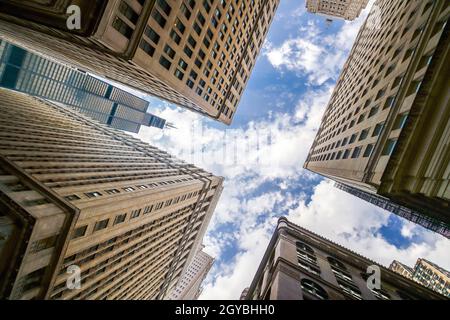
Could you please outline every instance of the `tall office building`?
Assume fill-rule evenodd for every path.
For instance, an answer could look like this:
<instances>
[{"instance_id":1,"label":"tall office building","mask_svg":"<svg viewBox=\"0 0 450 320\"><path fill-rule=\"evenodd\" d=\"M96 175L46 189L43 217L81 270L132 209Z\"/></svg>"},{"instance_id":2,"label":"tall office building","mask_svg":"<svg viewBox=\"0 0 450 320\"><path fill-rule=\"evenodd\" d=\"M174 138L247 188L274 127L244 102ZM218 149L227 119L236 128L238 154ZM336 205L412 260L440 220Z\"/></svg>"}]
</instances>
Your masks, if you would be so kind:
<instances>
[{"instance_id":1,"label":"tall office building","mask_svg":"<svg viewBox=\"0 0 450 320\"><path fill-rule=\"evenodd\" d=\"M419 283L424 286L445 296L450 298L450 272L431 262L423 258L419 258L416 262L414 269L406 266L399 262L394 260L388 268L410 279Z\"/></svg>"},{"instance_id":2,"label":"tall office building","mask_svg":"<svg viewBox=\"0 0 450 320\"><path fill-rule=\"evenodd\" d=\"M189 266L181 277L176 287L172 291L169 296L169 300L197 300L202 292L202 284L207 276L214 262L214 258L213 258L203 251L203 245L195 256L193 260Z\"/></svg>"},{"instance_id":3,"label":"tall office building","mask_svg":"<svg viewBox=\"0 0 450 320\"><path fill-rule=\"evenodd\" d=\"M370 0L306 0L306 7L308 11L312 13L316 13L330 17L334 17L352 21L357 18L366 7L369 1Z\"/></svg>"},{"instance_id":4,"label":"tall office building","mask_svg":"<svg viewBox=\"0 0 450 320\"><path fill-rule=\"evenodd\" d=\"M369 193L377 194L394 202L450 226L450 177L448 168L450 149L450 114L448 73L450 75L449 38L449 2L444 0L412 1L378 0L374 5L379 9L371 11L370 16L377 14L381 20L378 27L366 23L362 26L335 88L306 161L305 168L341 183Z\"/></svg>"},{"instance_id":5,"label":"tall office building","mask_svg":"<svg viewBox=\"0 0 450 320\"><path fill-rule=\"evenodd\" d=\"M146 112L149 107L149 102L85 73L65 66L31 53L21 48L0 40L0 87L11 89L70 106L96 120L117 129L138 133L142 125L156 127L162 129L167 125L166 120Z\"/></svg>"},{"instance_id":6,"label":"tall office building","mask_svg":"<svg viewBox=\"0 0 450 320\"><path fill-rule=\"evenodd\" d=\"M4 0L0 19L0 37L92 73L118 81L152 95L159 97L227 124L231 123L241 97L278 6L279 0L226 1L210 0L201 1L189 0L123 0L95 1L96 5L90 0L77 1L81 9L82 29L69 31L63 22L70 16L64 13L71 1L65 0L47 2ZM48 19L49 15L56 18Z\"/></svg>"},{"instance_id":7,"label":"tall office building","mask_svg":"<svg viewBox=\"0 0 450 320\"><path fill-rule=\"evenodd\" d=\"M399 275L358 254L290 222L284 218L280 218L279 222L247 294L246 300L391 300L446 299L441 295ZM380 270L381 289L371 289L368 283L373 284L372 279L373 272L368 271L369 266L378 266Z\"/></svg>"},{"instance_id":8,"label":"tall office building","mask_svg":"<svg viewBox=\"0 0 450 320\"><path fill-rule=\"evenodd\" d=\"M15 91L0 89L0 242L0 298L17 299L162 299L169 294L193 258L202 240L222 189L222 179L175 158L122 132L100 124L67 107L58 106ZM77 270L81 271L81 282L77 282Z\"/></svg>"}]
</instances>

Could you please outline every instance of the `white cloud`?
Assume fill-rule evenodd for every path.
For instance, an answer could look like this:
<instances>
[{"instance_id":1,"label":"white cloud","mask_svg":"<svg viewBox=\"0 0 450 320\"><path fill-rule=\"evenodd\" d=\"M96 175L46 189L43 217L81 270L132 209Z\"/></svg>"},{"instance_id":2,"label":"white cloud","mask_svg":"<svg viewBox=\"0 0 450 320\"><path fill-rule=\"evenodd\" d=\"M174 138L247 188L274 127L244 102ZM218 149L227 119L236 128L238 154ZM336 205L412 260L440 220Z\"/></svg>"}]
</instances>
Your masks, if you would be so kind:
<instances>
[{"instance_id":1,"label":"white cloud","mask_svg":"<svg viewBox=\"0 0 450 320\"><path fill-rule=\"evenodd\" d=\"M266 45L263 52L271 64L277 69L295 72L308 79L308 83L314 85L321 85L330 80L335 80L347 58L347 53L351 48L359 30L366 18L373 3L373 0L356 20L350 22L346 21L336 35L330 36L326 36L318 24L323 23L324 18L320 17L315 20L305 19L306 13L304 9L300 7L298 10L294 10L293 16L297 19L304 19L305 23L301 25L297 33L297 36L286 40L278 46L268 43Z\"/></svg>"}]
</instances>

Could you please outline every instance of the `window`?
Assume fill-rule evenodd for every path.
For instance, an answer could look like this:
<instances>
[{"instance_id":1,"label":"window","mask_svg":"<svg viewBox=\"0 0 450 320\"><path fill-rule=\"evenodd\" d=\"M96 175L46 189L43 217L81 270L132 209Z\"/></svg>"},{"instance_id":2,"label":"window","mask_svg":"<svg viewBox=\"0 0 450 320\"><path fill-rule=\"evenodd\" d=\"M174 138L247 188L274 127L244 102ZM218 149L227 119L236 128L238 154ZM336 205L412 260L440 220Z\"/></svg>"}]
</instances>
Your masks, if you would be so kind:
<instances>
[{"instance_id":1,"label":"window","mask_svg":"<svg viewBox=\"0 0 450 320\"><path fill-rule=\"evenodd\" d=\"M157 2L159 6L167 16L169 16L171 11L171 7L169 6L165 0L157 0Z\"/></svg>"},{"instance_id":2,"label":"window","mask_svg":"<svg viewBox=\"0 0 450 320\"><path fill-rule=\"evenodd\" d=\"M135 190L134 189L133 187L126 187L122 189L127 192L131 192Z\"/></svg>"},{"instance_id":3,"label":"window","mask_svg":"<svg viewBox=\"0 0 450 320\"><path fill-rule=\"evenodd\" d=\"M174 26L181 32L182 35L184 33L186 28L185 27L183 23L177 18Z\"/></svg>"},{"instance_id":4,"label":"window","mask_svg":"<svg viewBox=\"0 0 450 320\"><path fill-rule=\"evenodd\" d=\"M375 289L371 289L372 292L375 297L379 300L390 300L390 296L386 291L382 290Z\"/></svg>"},{"instance_id":5,"label":"window","mask_svg":"<svg viewBox=\"0 0 450 320\"><path fill-rule=\"evenodd\" d=\"M402 129L404 126L408 117L408 113L402 113L404 114L399 114L396 118L393 128L393 130L395 130Z\"/></svg>"},{"instance_id":6,"label":"window","mask_svg":"<svg viewBox=\"0 0 450 320\"><path fill-rule=\"evenodd\" d=\"M59 236L56 235L35 241L31 244L30 251L34 253L38 252L54 247L57 241L58 237Z\"/></svg>"},{"instance_id":7,"label":"window","mask_svg":"<svg viewBox=\"0 0 450 320\"><path fill-rule=\"evenodd\" d=\"M75 229L72 239L75 239L81 237L85 235L87 229L87 225L83 226L82 226Z\"/></svg>"},{"instance_id":8,"label":"window","mask_svg":"<svg viewBox=\"0 0 450 320\"><path fill-rule=\"evenodd\" d=\"M343 157L343 159L347 159L349 156L351 149L346 149L348 150L345 150Z\"/></svg>"},{"instance_id":9,"label":"window","mask_svg":"<svg viewBox=\"0 0 450 320\"><path fill-rule=\"evenodd\" d=\"M333 266L343 270L347 270L346 266L343 263L336 259L332 257L327 257L327 259L331 266Z\"/></svg>"},{"instance_id":10,"label":"window","mask_svg":"<svg viewBox=\"0 0 450 320\"><path fill-rule=\"evenodd\" d=\"M147 26L145 30L145 34L150 40L156 44L158 44L160 37L151 27Z\"/></svg>"},{"instance_id":11,"label":"window","mask_svg":"<svg viewBox=\"0 0 450 320\"><path fill-rule=\"evenodd\" d=\"M180 58L178 65L184 70L186 71L186 70L188 66L188 65L184 60Z\"/></svg>"},{"instance_id":12,"label":"window","mask_svg":"<svg viewBox=\"0 0 450 320\"><path fill-rule=\"evenodd\" d=\"M377 107L379 106L374 106L376 107L372 107L369 113L368 118L369 118L375 115L376 114L377 114L379 108Z\"/></svg>"},{"instance_id":13,"label":"window","mask_svg":"<svg viewBox=\"0 0 450 320\"><path fill-rule=\"evenodd\" d=\"M69 201L73 201L81 199L79 196L75 195L67 195L69 196L65 196L64 198Z\"/></svg>"},{"instance_id":14,"label":"window","mask_svg":"<svg viewBox=\"0 0 450 320\"><path fill-rule=\"evenodd\" d=\"M99 192L89 192L84 194L89 198L94 198L102 196L103 195Z\"/></svg>"},{"instance_id":15,"label":"window","mask_svg":"<svg viewBox=\"0 0 450 320\"><path fill-rule=\"evenodd\" d=\"M188 57L191 58L193 53L193 52L187 45L183 48L185 49L183 50Z\"/></svg>"},{"instance_id":16,"label":"window","mask_svg":"<svg viewBox=\"0 0 450 320\"><path fill-rule=\"evenodd\" d=\"M134 210L132 211L130 219L134 219L140 216L141 210L142 209L137 209L139 210Z\"/></svg>"},{"instance_id":17,"label":"window","mask_svg":"<svg viewBox=\"0 0 450 320\"><path fill-rule=\"evenodd\" d=\"M361 147L357 147L353 150L352 157L353 159L358 158L360 154L361 150Z\"/></svg>"},{"instance_id":18,"label":"window","mask_svg":"<svg viewBox=\"0 0 450 320\"><path fill-rule=\"evenodd\" d=\"M114 29L115 29L124 36L129 39L131 38L133 31L134 30L130 27L122 20L118 17L116 17L112 25Z\"/></svg>"},{"instance_id":19,"label":"window","mask_svg":"<svg viewBox=\"0 0 450 320\"><path fill-rule=\"evenodd\" d=\"M301 282L301 287L303 292L311 295L317 299L322 300L326 300L328 299L328 295L324 289L321 286L314 282L308 279L302 279Z\"/></svg>"},{"instance_id":20,"label":"window","mask_svg":"<svg viewBox=\"0 0 450 320\"><path fill-rule=\"evenodd\" d=\"M376 125L373 132L372 137L379 136L384 126L384 123L380 123Z\"/></svg>"},{"instance_id":21,"label":"window","mask_svg":"<svg viewBox=\"0 0 450 320\"><path fill-rule=\"evenodd\" d=\"M363 131L362 129L359 139L359 141L365 140L367 137L369 133L369 129L364 129Z\"/></svg>"},{"instance_id":22,"label":"window","mask_svg":"<svg viewBox=\"0 0 450 320\"><path fill-rule=\"evenodd\" d=\"M156 49L147 42L148 41L142 40L140 43L140 48L150 56L153 57L155 50Z\"/></svg>"},{"instance_id":23,"label":"window","mask_svg":"<svg viewBox=\"0 0 450 320\"><path fill-rule=\"evenodd\" d=\"M386 143L382 153L383 156L387 155L391 155L394 149L397 142L397 140L391 139L389 139Z\"/></svg>"},{"instance_id":24,"label":"window","mask_svg":"<svg viewBox=\"0 0 450 320\"><path fill-rule=\"evenodd\" d=\"M139 16L128 4L123 1L122 0L119 6L119 12L123 14L127 19L135 25L137 23Z\"/></svg>"},{"instance_id":25,"label":"window","mask_svg":"<svg viewBox=\"0 0 450 320\"><path fill-rule=\"evenodd\" d=\"M164 48L164 52L172 59L173 59L175 55L175 51L168 45L167 44Z\"/></svg>"},{"instance_id":26,"label":"window","mask_svg":"<svg viewBox=\"0 0 450 320\"><path fill-rule=\"evenodd\" d=\"M176 69L174 73L174 74L179 80L183 80L184 76L184 73L178 69Z\"/></svg>"},{"instance_id":27,"label":"window","mask_svg":"<svg viewBox=\"0 0 450 320\"><path fill-rule=\"evenodd\" d=\"M171 39L177 44L179 44L181 40L181 38L172 28L170 35Z\"/></svg>"},{"instance_id":28,"label":"window","mask_svg":"<svg viewBox=\"0 0 450 320\"><path fill-rule=\"evenodd\" d=\"M366 158L370 156L373 150L374 146L373 144L368 144L370 145L367 145L363 155L364 158Z\"/></svg>"},{"instance_id":29,"label":"window","mask_svg":"<svg viewBox=\"0 0 450 320\"><path fill-rule=\"evenodd\" d=\"M188 41L188 42L192 47L192 48L196 49L195 48L197 44L197 41L191 36L189 36Z\"/></svg>"},{"instance_id":30,"label":"window","mask_svg":"<svg viewBox=\"0 0 450 320\"><path fill-rule=\"evenodd\" d=\"M160 65L162 65L165 69L170 70L171 64L172 63L163 56L161 56L159 60Z\"/></svg>"},{"instance_id":31,"label":"window","mask_svg":"<svg viewBox=\"0 0 450 320\"><path fill-rule=\"evenodd\" d=\"M127 214L122 214L117 216L116 216L114 221L114 225L122 223L125 221Z\"/></svg>"},{"instance_id":32,"label":"window","mask_svg":"<svg viewBox=\"0 0 450 320\"><path fill-rule=\"evenodd\" d=\"M106 190L106 193L109 194L116 194L120 193L120 191L116 189L109 189L111 190Z\"/></svg>"},{"instance_id":33,"label":"window","mask_svg":"<svg viewBox=\"0 0 450 320\"><path fill-rule=\"evenodd\" d=\"M338 283L341 288L345 293L358 300L362 300L362 297L361 292L356 286L352 284L338 279Z\"/></svg>"},{"instance_id":34,"label":"window","mask_svg":"<svg viewBox=\"0 0 450 320\"><path fill-rule=\"evenodd\" d=\"M160 26L162 28L164 28L166 24L167 20L162 16L158 10L154 10L152 13L152 16L155 20Z\"/></svg>"},{"instance_id":35,"label":"window","mask_svg":"<svg viewBox=\"0 0 450 320\"><path fill-rule=\"evenodd\" d=\"M107 228L109 221L109 219L105 219L105 220L100 221L95 224L93 232L94 230L94 232Z\"/></svg>"}]
</instances>

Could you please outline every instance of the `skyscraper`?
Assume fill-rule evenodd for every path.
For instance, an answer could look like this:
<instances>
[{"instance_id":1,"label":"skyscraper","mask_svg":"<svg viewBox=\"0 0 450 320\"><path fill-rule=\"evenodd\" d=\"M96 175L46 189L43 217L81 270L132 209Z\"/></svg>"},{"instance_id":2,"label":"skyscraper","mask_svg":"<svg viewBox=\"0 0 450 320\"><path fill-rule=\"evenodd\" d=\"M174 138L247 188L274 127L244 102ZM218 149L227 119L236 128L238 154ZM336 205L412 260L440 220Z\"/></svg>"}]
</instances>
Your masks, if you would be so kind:
<instances>
[{"instance_id":1,"label":"skyscraper","mask_svg":"<svg viewBox=\"0 0 450 320\"><path fill-rule=\"evenodd\" d=\"M122 132L100 124L67 107L59 106L10 90L0 89L0 223L0 299L162 299L172 290L198 250L222 190L222 179L175 158L164 152Z\"/></svg>"},{"instance_id":2,"label":"skyscraper","mask_svg":"<svg viewBox=\"0 0 450 320\"><path fill-rule=\"evenodd\" d=\"M71 2L63 0L43 4L32 1L18 1L8 0L0 16L0 35L5 39L92 73L124 83L142 91L208 116L223 123L230 124L278 6L279 0L226 1L160 0L126 0L97 1L94 10L87 0L78 1L84 21L82 30L68 30L63 21L70 16L64 12ZM50 13L56 19L50 21L47 17Z\"/></svg>"},{"instance_id":3,"label":"skyscraper","mask_svg":"<svg viewBox=\"0 0 450 320\"><path fill-rule=\"evenodd\" d=\"M309 12L314 13L318 13L330 17L335 17L340 18L351 21L357 18L365 7L367 6L369 0L306 0L306 7Z\"/></svg>"},{"instance_id":4,"label":"skyscraper","mask_svg":"<svg viewBox=\"0 0 450 320\"><path fill-rule=\"evenodd\" d=\"M419 258L416 262L414 269L406 266L399 262L394 260L389 267L389 269L417 282L424 286L445 296L450 298L450 272L439 266L423 258Z\"/></svg>"},{"instance_id":5,"label":"skyscraper","mask_svg":"<svg viewBox=\"0 0 450 320\"><path fill-rule=\"evenodd\" d=\"M195 256L193 260L189 266L181 276L179 282L169 295L169 300L197 300L202 292L202 284L204 281L214 262L214 258L213 258L203 251L203 245Z\"/></svg>"},{"instance_id":6,"label":"skyscraper","mask_svg":"<svg viewBox=\"0 0 450 320\"><path fill-rule=\"evenodd\" d=\"M96 120L111 127L135 133L139 132L141 125L156 127L162 129L166 126L166 120L148 113L149 102L105 82L81 71L73 69L29 52L21 48L0 40L0 87L8 88L70 106Z\"/></svg>"},{"instance_id":7,"label":"skyscraper","mask_svg":"<svg viewBox=\"0 0 450 320\"><path fill-rule=\"evenodd\" d=\"M375 262L301 227L290 222L285 218L280 218L275 231L247 294L246 300L388 300L445 299L444 297L390 270L379 265ZM371 286L375 284L372 278L377 276L367 267L377 267L380 271L379 277L381 288L377 289Z\"/></svg>"},{"instance_id":8,"label":"skyscraper","mask_svg":"<svg viewBox=\"0 0 450 320\"><path fill-rule=\"evenodd\" d=\"M377 194L395 203L450 225L450 178L448 168L450 149L450 114L448 73L450 74L448 10L450 3L444 0L428 1L408 1L378 0L358 35L329 102L316 137L305 163L305 168L341 183L369 193ZM379 18L379 23L372 23Z\"/></svg>"}]
</instances>

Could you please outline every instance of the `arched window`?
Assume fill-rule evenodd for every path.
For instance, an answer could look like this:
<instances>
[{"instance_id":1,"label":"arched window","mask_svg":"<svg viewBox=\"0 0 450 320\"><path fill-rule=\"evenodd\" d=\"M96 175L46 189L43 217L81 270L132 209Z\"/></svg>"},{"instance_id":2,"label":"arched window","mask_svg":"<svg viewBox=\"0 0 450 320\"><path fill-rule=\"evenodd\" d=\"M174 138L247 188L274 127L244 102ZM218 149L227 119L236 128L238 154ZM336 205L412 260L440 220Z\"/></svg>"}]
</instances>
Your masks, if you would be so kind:
<instances>
[{"instance_id":1,"label":"arched window","mask_svg":"<svg viewBox=\"0 0 450 320\"><path fill-rule=\"evenodd\" d=\"M328 257L327 259L331 266L337 267L338 268L342 270L347 270L346 266L343 263L336 259L332 257Z\"/></svg>"},{"instance_id":2,"label":"arched window","mask_svg":"<svg viewBox=\"0 0 450 320\"><path fill-rule=\"evenodd\" d=\"M298 241L297 243L296 241L297 251L298 265L303 269L311 273L318 275L320 274L320 269L318 265L317 264L317 258L315 257L314 250L309 246L302 242Z\"/></svg>"},{"instance_id":3,"label":"arched window","mask_svg":"<svg viewBox=\"0 0 450 320\"><path fill-rule=\"evenodd\" d=\"M338 283L342 290L353 298L358 300L362 300L362 295L360 290L355 285L348 282L337 279Z\"/></svg>"},{"instance_id":4,"label":"arched window","mask_svg":"<svg viewBox=\"0 0 450 320\"><path fill-rule=\"evenodd\" d=\"M301 280L301 285L302 291L311 295L320 300L328 300L328 295L327 293L321 286L314 282L308 279L305 279Z\"/></svg>"},{"instance_id":5,"label":"arched window","mask_svg":"<svg viewBox=\"0 0 450 320\"><path fill-rule=\"evenodd\" d=\"M302 242L298 241L296 243L297 249L299 249L308 253L313 254L314 254L314 250L309 246Z\"/></svg>"},{"instance_id":6,"label":"arched window","mask_svg":"<svg viewBox=\"0 0 450 320\"><path fill-rule=\"evenodd\" d=\"M372 292L375 297L379 300L390 300L390 295L385 291L381 289L380 290L376 289L371 289Z\"/></svg>"}]
</instances>

